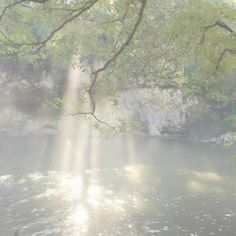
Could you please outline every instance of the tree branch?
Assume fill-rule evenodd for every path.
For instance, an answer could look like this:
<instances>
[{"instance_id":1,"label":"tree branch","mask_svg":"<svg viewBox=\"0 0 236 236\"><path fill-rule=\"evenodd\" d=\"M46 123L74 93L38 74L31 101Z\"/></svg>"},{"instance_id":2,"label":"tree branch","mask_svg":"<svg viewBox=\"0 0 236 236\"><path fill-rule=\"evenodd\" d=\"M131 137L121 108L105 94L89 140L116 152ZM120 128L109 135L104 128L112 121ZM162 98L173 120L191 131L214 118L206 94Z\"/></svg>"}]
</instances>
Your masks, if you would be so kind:
<instances>
[{"instance_id":1,"label":"tree branch","mask_svg":"<svg viewBox=\"0 0 236 236\"><path fill-rule=\"evenodd\" d=\"M209 29L216 27L218 27L222 29L223 29L231 34L235 33L235 31L229 26L221 20L216 21L215 23L204 27L202 37L200 42L201 44L204 43L205 37L205 35ZM236 50L235 52L234 50L229 48L225 48L221 53L216 66L216 71L218 70L222 61L224 56L228 53L232 54L236 54Z\"/></svg>"},{"instance_id":2,"label":"tree branch","mask_svg":"<svg viewBox=\"0 0 236 236\"><path fill-rule=\"evenodd\" d=\"M95 114L96 112L96 104L93 94L94 87L97 81L99 74L105 70L106 70L109 65L114 62L125 49L127 47L128 47L132 40L134 36L137 31L139 25L140 25L143 15L147 0L141 0L141 6L138 15L138 17L131 32L126 40L117 52L101 67L94 71L92 71L93 79L88 90L89 95L91 104L91 111L89 112L79 112L73 113L74 117L76 115L91 115L98 121L102 123L107 125L107 123L97 118Z\"/></svg>"},{"instance_id":3,"label":"tree branch","mask_svg":"<svg viewBox=\"0 0 236 236\"><path fill-rule=\"evenodd\" d=\"M218 62L216 66L216 70L218 70L222 61L224 56L228 53L232 54L236 54L236 51L235 51L231 49L227 48L223 50L218 60Z\"/></svg>"},{"instance_id":4,"label":"tree branch","mask_svg":"<svg viewBox=\"0 0 236 236\"><path fill-rule=\"evenodd\" d=\"M19 46L17 47L26 46L39 46L34 50L38 51L42 48L53 38L56 33L66 26L66 25L74 20L80 16L86 11L90 9L95 3L99 1L100 0L94 0L90 2L86 6L86 4L82 7L78 9L74 9L73 8L72 13L77 12L69 18L64 21L56 28L43 40L39 42L25 43L21 43L15 42L8 37L2 32L1 32L8 41L9 42L14 46ZM38 1L42 3L43 3L43 0L29 0L32 1ZM24 1L26 0L21 0Z\"/></svg>"},{"instance_id":5,"label":"tree branch","mask_svg":"<svg viewBox=\"0 0 236 236\"><path fill-rule=\"evenodd\" d=\"M41 3L43 4L49 1L50 0L26 0L30 2Z\"/></svg>"},{"instance_id":6,"label":"tree branch","mask_svg":"<svg viewBox=\"0 0 236 236\"><path fill-rule=\"evenodd\" d=\"M114 19L109 21L105 21L96 23L96 25L100 25L113 23L117 22L124 23L125 20L128 14L130 8L130 4L129 5L128 3L125 11L123 15L122 16L122 17Z\"/></svg>"},{"instance_id":7,"label":"tree branch","mask_svg":"<svg viewBox=\"0 0 236 236\"><path fill-rule=\"evenodd\" d=\"M8 9L14 7L14 6L19 4L25 1L26 0L19 0L21 1L17 1L4 7L2 13L0 15L0 21L1 21L4 15Z\"/></svg>"},{"instance_id":8,"label":"tree branch","mask_svg":"<svg viewBox=\"0 0 236 236\"><path fill-rule=\"evenodd\" d=\"M7 10L15 6L24 2L30 2L41 3L43 4L49 1L50 0L21 0L14 2L4 7L2 13L0 15L0 21L1 21L3 17Z\"/></svg>"},{"instance_id":9,"label":"tree branch","mask_svg":"<svg viewBox=\"0 0 236 236\"><path fill-rule=\"evenodd\" d=\"M200 42L201 44L204 43L205 37L206 34L208 30L215 27L219 27L229 32L230 33L235 33L235 31L231 29L228 25L221 20L219 20L214 23L210 25L205 26L203 29L202 37Z\"/></svg>"},{"instance_id":10,"label":"tree branch","mask_svg":"<svg viewBox=\"0 0 236 236\"><path fill-rule=\"evenodd\" d=\"M98 76L110 66L130 44L141 22L146 4L147 0L141 0L141 4L137 19L132 30L127 38L120 48L102 67L92 71L92 75L93 79L87 92L88 92L91 104L91 111L86 112L66 113L73 116L78 115L91 115L94 119L103 124L109 127L114 128L106 122L103 121L96 116L96 103L93 94L93 92ZM59 26L52 31L50 33L44 40L37 42L25 43L21 43L15 42L7 36L4 32L0 32L6 40L7 44L20 47L23 46L37 46L36 51L40 50L42 48L54 37L56 33L62 29L68 24L83 14L86 11L90 9L93 5L100 0L92 0L86 3L85 5L78 9L68 9L70 17L62 22ZM21 0L11 4L5 7L1 15L0 20L8 9L14 6L23 2L45 3L50 0ZM127 7L123 16L120 20L121 22L125 19L128 12L129 7Z\"/></svg>"}]
</instances>

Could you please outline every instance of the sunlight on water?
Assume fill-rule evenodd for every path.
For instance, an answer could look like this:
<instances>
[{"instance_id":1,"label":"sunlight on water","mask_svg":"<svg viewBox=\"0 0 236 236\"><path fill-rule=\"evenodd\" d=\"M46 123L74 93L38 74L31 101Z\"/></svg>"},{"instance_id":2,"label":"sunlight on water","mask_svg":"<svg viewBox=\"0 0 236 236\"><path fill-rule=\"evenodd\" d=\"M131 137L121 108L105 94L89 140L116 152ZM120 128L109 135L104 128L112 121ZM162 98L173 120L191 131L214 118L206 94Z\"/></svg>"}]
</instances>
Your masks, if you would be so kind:
<instances>
[{"instance_id":1,"label":"sunlight on water","mask_svg":"<svg viewBox=\"0 0 236 236\"><path fill-rule=\"evenodd\" d=\"M195 192L206 193L210 192L217 193L221 193L223 190L220 188L216 186L208 185L206 183L198 182L200 181L190 180L187 185L187 188L189 192Z\"/></svg>"},{"instance_id":2,"label":"sunlight on water","mask_svg":"<svg viewBox=\"0 0 236 236\"><path fill-rule=\"evenodd\" d=\"M36 195L35 198L36 199L41 199L50 198L54 196L55 196L60 193L58 190L58 189L47 188L44 192L41 193Z\"/></svg>"},{"instance_id":3,"label":"sunlight on water","mask_svg":"<svg viewBox=\"0 0 236 236\"><path fill-rule=\"evenodd\" d=\"M37 172L38 173L33 173L28 175L28 179L29 178L33 181L37 181L43 178L43 175L42 174Z\"/></svg>"},{"instance_id":4,"label":"sunlight on water","mask_svg":"<svg viewBox=\"0 0 236 236\"><path fill-rule=\"evenodd\" d=\"M81 178L77 176L73 177L68 177L62 178L59 182L58 188L61 188L65 190L65 195L63 199L69 201L71 201L77 199L81 196L83 184Z\"/></svg>"},{"instance_id":5,"label":"sunlight on water","mask_svg":"<svg viewBox=\"0 0 236 236\"><path fill-rule=\"evenodd\" d=\"M131 181L139 183L142 181L142 176L144 171L144 167L140 165L134 165L130 166L125 166L124 169L126 172L127 176Z\"/></svg>"},{"instance_id":6,"label":"sunlight on water","mask_svg":"<svg viewBox=\"0 0 236 236\"><path fill-rule=\"evenodd\" d=\"M127 166L125 167L124 168L125 172L126 171L129 178L134 181L138 181L141 176L141 174L139 168L136 166Z\"/></svg>"},{"instance_id":7,"label":"sunlight on water","mask_svg":"<svg viewBox=\"0 0 236 236\"><path fill-rule=\"evenodd\" d=\"M222 181L223 179L223 177L218 174L214 172L200 172L194 171L193 174L197 177L203 180L214 181Z\"/></svg>"},{"instance_id":8,"label":"sunlight on water","mask_svg":"<svg viewBox=\"0 0 236 236\"><path fill-rule=\"evenodd\" d=\"M106 170L97 169L88 171L82 176L69 174L65 172L50 171L46 173L35 172L18 178L16 182L11 175L0 176L0 178L4 184L11 180L11 185L3 188L6 192L19 190L18 195L11 194L13 199L9 204L5 203L6 209L3 210L16 215L17 223L15 222L14 217L7 223L11 229L19 228L24 236L34 235L36 236L49 235L71 236L86 235L138 235L138 231L143 235L152 235L156 233L163 233L171 230L181 233L178 235L190 235L192 231L185 231L185 227L171 228L169 221L175 217L179 217L179 214L187 214L189 218L195 217L193 220L201 222L208 222L211 216L203 212L192 212L184 202L188 203L192 198L196 201L201 200L200 194L204 194L211 195L215 202L221 201L220 193L219 188L216 184L221 183L221 181L212 181L204 183L202 179L195 175L200 181L194 179L187 181L187 191L179 195L169 196L164 194L163 189L160 188L160 180L157 176L156 170L148 169L141 165L128 165L122 169ZM234 212L225 207L225 212L224 221L229 222L234 216ZM144 182L133 182L135 177L140 176ZM157 222L151 217L153 212L158 219ZM136 229L138 221L141 228ZM148 182L144 181L149 176Z\"/></svg>"},{"instance_id":9,"label":"sunlight on water","mask_svg":"<svg viewBox=\"0 0 236 236\"><path fill-rule=\"evenodd\" d=\"M84 233L87 232L88 228L88 224L87 224L89 220L89 213L84 206L80 204L76 207L75 208L74 212L72 212L70 216L67 217L66 221L66 225L67 225L71 228L72 226L73 232L78 234L82 232Z\"/></svg>"},{"instance_id":10,"label":"sunlight on water","mask_svg":"<svg viewBox=\"0 0 236 236\"><path fill-rule=\"evenodd\" d=\"M88 191L88 198L87 200L90 205L94 207L98 207L102 205L102 201L104 196L103 195L103 191L101 187L102 186L92 184L92 185L89 186Z\"/></svg>"},{"instance_id":11,"label":"sunlight on water","mask_svg":"<svg viewBox=\"0 0 236 236\"><path fill-rule=\"evenodd\" d=\"M144 235L197 235L214 235L219 236L232 234L236 232L234 224L236 213L235 195L236 191L235 174L221 171L215 167L202 168L188 161L186 165L179 165L173 160L175 156L171 154L171 165L166 160L166 156L156 158L156 144L151 154L156 161L150 164L151 156L146 163L140 162L138 148L132 141L126 146L128 139L124 139L124 143L116 141L117 149L124 145L123 152L118 151L114 153L113 146L104 159L104 148L101 144L101 140L92 139L97 136L90 129L85 129L79 143L79 135L71 136L66 147L60 146L61 150L68 147L67 165L65 170L59 168L31 171L11 175L6 171L0 177L0 204L1 208L0 223L0 236L11 235L16 229L20 229L20 236L56 236L125 235L129 236ZM63 154L58 153L57 158L58 162L65 161ZM123 157L124 163L116 158L121 156ZM199 234L196 228L200 229L203 234ZM107 141L109 148L111 143ZM182 158L182 154L176 158ZM196 159L196 163L202 160ZM116 161L118 165L113 165Z\"/></svg>"},{"instance_id":12,"label":"sunlight on water","mask_svg":"<svg viewBox=\"0 0 236 236\"><path fill-rule=\"evenodd\" d=\"M127 202L125 200L116 198L116 199L113 200L111 206L110 204L111 208L112 209L113 209L119 212L120 211L125 211L125 207L127 207Z\"/></svg>"},{"instance_id":13,"label":"sunlight on water","mask_svg":"<svg viewBox=\"0 0 236 236\"><path fill-rule=\"evenodd\" d=\"M12 178L12 176L10 175L2 175L4 176L0 176L0 184L2 184L9 183L9 182Z\"/></svg>"}]
</instances>

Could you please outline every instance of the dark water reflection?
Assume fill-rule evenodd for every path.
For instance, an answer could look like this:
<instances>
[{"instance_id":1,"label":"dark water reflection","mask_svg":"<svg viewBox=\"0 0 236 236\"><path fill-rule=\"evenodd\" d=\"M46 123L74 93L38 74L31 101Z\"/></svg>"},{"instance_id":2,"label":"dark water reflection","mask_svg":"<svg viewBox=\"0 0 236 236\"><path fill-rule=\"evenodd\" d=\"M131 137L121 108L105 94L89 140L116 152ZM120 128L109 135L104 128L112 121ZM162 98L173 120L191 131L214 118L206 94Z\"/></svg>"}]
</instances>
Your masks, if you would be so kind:
<instances>
[{"instance_id":1,"label":"dark water reflection","mask_svg":"<svg viewBox=\"0 0 236 236\"><path fill-rule=\"evenodd\" d=\"M179 236L217 235L221 236L236 235L236 164L230 156L232 151L214 145L198 144L192 142L168 140L141 137L131 138L124 137L108 140L94 140L89 138L81 145L68 143L68 147L74 147L65 149L57 147L60 152L55 152L55 147L58 143L55 138L39 138L11 139L1 139L0 174L0 236L11 236L16 228L20 230L22 236L39 236L50 235L67 236L90 235L126 235L162 235Z\"/></svg>"}]
</instances>

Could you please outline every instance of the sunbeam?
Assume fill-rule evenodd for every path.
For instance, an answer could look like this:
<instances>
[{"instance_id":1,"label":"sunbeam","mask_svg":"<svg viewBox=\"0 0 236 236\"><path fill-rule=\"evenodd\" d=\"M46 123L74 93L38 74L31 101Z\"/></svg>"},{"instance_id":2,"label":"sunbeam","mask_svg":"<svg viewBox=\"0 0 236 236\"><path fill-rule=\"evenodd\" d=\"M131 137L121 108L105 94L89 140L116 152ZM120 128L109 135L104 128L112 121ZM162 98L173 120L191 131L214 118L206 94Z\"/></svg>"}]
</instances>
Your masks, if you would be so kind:
<instances>
[{"instance_id":1,"label":"sunbeam","mask_svg":"<svg viewBox=\"0 0 236 236\"><path fill-rule=\"evenodd\" d=\"M59 165L62 171L68 171L72 169L76 169L81 172L84 168L84 159L86 155L86 150L88 138L88 130L89 124L86 125L85 122L81 122L81 117L73 117L67 114L82 108L85 109L83 107L85 103L82 94L83 89L81 88L86 81L89 82L89 73L83 71L78 67L75 68L71 67L68 75L67 84L66 90L64 96L64 101L62 111L66 113L63 113L59 122L59 135L56 142L55 148L55 161L60 163Z\"/></svg>"}]
</instances>

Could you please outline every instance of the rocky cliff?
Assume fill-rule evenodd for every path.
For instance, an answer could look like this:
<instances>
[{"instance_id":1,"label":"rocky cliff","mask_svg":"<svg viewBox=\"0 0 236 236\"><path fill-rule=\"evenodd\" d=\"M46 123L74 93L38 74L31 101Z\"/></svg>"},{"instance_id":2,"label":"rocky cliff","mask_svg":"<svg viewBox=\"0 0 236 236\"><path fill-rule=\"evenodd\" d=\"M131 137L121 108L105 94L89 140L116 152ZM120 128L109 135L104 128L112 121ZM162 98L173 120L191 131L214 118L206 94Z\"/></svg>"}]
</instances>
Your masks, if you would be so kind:
<instances>
[{"instance_id":1,"label":"rocky cliff","mask_svg":"<svg viewBox=\"0 0 236 236\"><path fill-rule=\"evenodd\" d=\"M113 105L112 98L106 95L96 99L97 115L102 120L114 126L119 126L121 122L129 132L146 134L152 136L160 136L164 135L179 136L189 136L195 139L202 139L211 138L220 135L226 131L220 129L215 132L216 126L211 128L210 122L205 119L207 111L207 106L202 102L200 98L192 97L185 98L179 89L173 88L154 88L143 87L137 88L122 89L117 92L117 97L116 106ZM79 98L80 82L89 81L87 72L83 72L78 69L71 69L69 73L61 73L55 72L48 77L42 76L39 72L37 81L29 80L18 72L13 72L9 75L5 73L1 73L2 81L8 81L2 83L0 89L1 94L0 121L0 134L14 133L27 135L28 134L57 133L57 126L60 127L60 116L65 108ZM58 96L66 96L70 104L63 104L61 111L55 113L47 112L47 108L45 108L45 103L51 99ZM77 103L76 108L86 110ZM202 134L198 135L200 129ZM31 72L30 77L33 76Z\"/></svg>"},{"instance_id":2,"label":"rocky cliff","mask_svg":"<svg viewBox=\"0 0 236 236\"><path fill-rule=\"evenodd\" d=\"M157 136L165 134L176 134L180 135L184 133L186 129L186 125L190 122L194 121L200 116L199 112L201 104L197 98L192 98L184 99L183 95L179 90L169 89L160 89L156 88L155 90L148 88L144 88L142 89L131 89L124 91L120 92L119 97L119 109L123 118L131 125L134 124L143 132L153 136Z\"/></svg>"}]
</instances>

